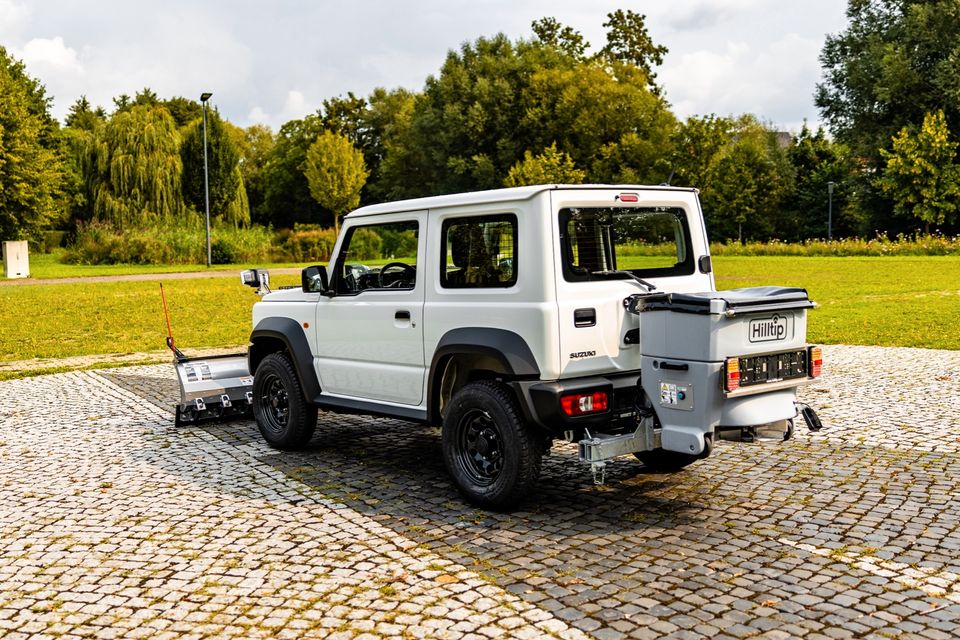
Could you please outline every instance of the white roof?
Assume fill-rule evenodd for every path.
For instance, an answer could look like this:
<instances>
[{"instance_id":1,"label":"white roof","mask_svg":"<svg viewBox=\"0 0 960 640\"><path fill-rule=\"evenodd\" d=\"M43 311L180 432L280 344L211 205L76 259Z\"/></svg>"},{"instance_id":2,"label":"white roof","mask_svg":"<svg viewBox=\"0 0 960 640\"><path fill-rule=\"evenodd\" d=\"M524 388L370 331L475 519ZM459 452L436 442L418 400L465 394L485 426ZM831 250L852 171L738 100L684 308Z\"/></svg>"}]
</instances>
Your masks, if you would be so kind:
<instances>
[{"instance_id":1,"label":"white roof","mask_svg":"<svg viewBox=\"0 0 960 640\"><path fill-rule=\"evenodd\" d=\"M433 196L390 202L366 206L349 213L348 217L358 217L372 215L403 212L473 204L485 204L510 201L527 200L542 192L550 190L627 190L632 191L643 190L696 191L695 189L684 187L642 185L562 184L549 184Z\"/></svg>"}]
</instances>

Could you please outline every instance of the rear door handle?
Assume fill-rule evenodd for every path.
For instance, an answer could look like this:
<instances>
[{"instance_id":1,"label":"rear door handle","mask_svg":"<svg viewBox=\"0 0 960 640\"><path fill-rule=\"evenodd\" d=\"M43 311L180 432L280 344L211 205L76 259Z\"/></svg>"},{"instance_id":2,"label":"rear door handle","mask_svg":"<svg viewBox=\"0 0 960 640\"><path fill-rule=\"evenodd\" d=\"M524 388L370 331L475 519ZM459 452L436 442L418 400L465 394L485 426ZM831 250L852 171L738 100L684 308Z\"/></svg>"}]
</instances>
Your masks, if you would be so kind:
<instances>
[{"instance_id":1,"label":"rear door handle","mask_svg":"<svg viewBox=\"0 0 960 640\"><path fill-rule=\"evenodd\" d=\"M400 320L411 320L411 315L410 311L402 310L398 310L395 314L395 319Z\"/></svg>"}]
</instances>

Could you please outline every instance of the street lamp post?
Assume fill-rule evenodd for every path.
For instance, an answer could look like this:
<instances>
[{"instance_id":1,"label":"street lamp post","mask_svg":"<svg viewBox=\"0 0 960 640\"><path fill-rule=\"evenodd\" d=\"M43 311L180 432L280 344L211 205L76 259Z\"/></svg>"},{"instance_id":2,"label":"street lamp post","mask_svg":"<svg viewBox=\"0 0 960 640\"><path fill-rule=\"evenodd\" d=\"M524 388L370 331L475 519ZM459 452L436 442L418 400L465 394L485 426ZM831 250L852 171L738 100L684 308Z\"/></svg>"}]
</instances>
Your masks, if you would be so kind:
<instances>
[{"instance_id":1,"label":"street lamp post","mask_svg":"<svg viewBox=\"0 0 960 640\"><path fill-rule=\"evenodd\" d=\"M203 92L200 97L203 107L202 113L203 121L203 147L204 169L205 205L206 235L206 266L210 268L212 255L211 251L210 230L209 193L208 163L207 146L207 130L206 121L207 103L212 94L209 92Z\"/></svg>"},{"instance_id":2,"label":"street lamp post","mask_svg":"<svg viewBox=\"0 0 960 640\"><path fill-rule=\"evenodd\" d=\"M835 185L836 183L831 180L828 184L828 241L832 239L832 202Z\"/></svg>"}]
</instances>

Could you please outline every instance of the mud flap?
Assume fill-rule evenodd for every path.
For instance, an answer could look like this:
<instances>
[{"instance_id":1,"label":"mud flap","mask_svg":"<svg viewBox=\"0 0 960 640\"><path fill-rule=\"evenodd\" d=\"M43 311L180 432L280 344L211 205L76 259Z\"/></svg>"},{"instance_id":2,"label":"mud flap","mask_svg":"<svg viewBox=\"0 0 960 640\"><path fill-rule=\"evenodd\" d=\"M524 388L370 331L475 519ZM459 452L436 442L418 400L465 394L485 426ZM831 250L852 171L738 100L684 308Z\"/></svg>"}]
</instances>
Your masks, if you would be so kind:
<instances>
[{"instance_id":1,"label":"mud flap","mask_svg":"<svg viewBox=\"0 0 960 640\"><path fill-rule=\"evenodd\" d=\"M811 432L817 432L821 430L823 425L819 417L816 413L813 408L808 405L801 403L797 403L797 407L807 426Z\"/></svg>"}]
</instances>

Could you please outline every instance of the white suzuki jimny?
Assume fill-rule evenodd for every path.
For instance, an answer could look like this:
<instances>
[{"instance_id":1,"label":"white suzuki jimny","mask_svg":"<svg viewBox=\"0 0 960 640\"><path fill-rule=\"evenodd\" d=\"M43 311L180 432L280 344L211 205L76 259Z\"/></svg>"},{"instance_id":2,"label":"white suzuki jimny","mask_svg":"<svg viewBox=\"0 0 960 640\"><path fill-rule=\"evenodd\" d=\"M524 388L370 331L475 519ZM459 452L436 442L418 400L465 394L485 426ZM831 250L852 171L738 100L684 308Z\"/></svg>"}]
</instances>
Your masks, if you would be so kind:
<instances>
[{"instance_id":1,"label":"white suzuki jimny","mask_svg":"<svg viewBox=\"0 0 960 640\"><path fill-rule=\"evenodd\" d=\"M263 437L275 448L305 447L315 430L318 410L374 414L441 426L444 462L459 490L470 501L489 508L508 508L535 487L543 457L555 439L579 443L580 458L601 475L605 461L630 453L654 471L674 471L710 454L715 439L750 441L788 439L800 414L812 430L821 426L814 411L796 402L796 388L821 375L821 349L806 344L806 311L813 306L803 289L769 287L716 292L703 217L695 189L658 186L548 185L432 197L364 207L346 216L329 265L305 267L301 287L269 292L254 307L248 361L253 376L252 409ZM247 273L247 283L263 288L263 271Z\"/></svg>"}]
</instances>

